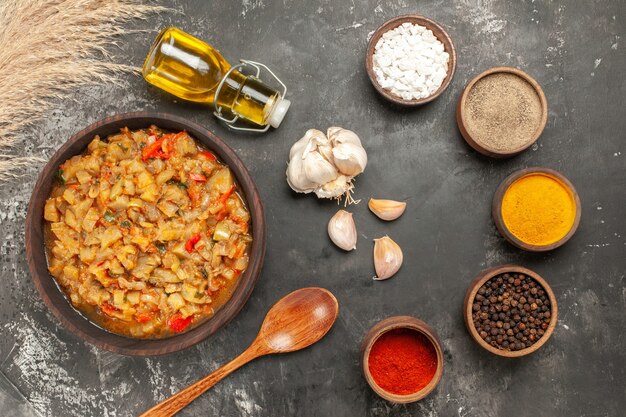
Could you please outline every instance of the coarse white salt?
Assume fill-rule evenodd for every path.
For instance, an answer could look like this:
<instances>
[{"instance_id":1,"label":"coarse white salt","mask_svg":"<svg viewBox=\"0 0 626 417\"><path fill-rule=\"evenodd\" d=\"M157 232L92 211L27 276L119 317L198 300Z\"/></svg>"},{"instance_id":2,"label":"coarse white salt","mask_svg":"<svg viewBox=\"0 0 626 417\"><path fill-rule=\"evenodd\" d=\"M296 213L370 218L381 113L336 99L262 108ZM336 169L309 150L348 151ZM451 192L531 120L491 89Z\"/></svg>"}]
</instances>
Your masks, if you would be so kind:
<instances>
[{"instance_id":1,"label":"coarse white salt","mask_svg":"<svg viewBox=\"0 0 626 417\"><path fill-rule=\"evenodd\" d=\"M432 31L420 25L407 22L383 34L375 46L375 51L373 57L373 70L377 80L381 87L395 95L407 100L426 98L436 92L442 84L447 75L448 69L449 55L445 50L443 43L436 38Z\"/></svg>"}]
</instances>

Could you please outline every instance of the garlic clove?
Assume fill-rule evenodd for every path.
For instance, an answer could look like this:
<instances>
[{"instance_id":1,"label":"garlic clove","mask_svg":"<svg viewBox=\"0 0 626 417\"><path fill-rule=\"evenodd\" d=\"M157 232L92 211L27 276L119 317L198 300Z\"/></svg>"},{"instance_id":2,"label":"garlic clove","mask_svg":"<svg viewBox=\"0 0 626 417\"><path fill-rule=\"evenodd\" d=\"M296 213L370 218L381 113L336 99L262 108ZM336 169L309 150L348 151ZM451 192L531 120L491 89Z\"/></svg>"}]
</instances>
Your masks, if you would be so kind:
<instances>
[{"instance_id":1,"label":"garlic clove","mask_svg":"<svg viewBox=\"0 0 626 417\"><path fill-rule=\"evenodd\" d=\"M350 251L356 249L357 235L356 227L351 213L344 210L339 210L330 220L328 224L328 233L330 238L336 246L346 251Z\"/></svg>"},{"instance_id":2,"label":"garlic clove","mask_svg":"<svg viewBox=\"0 0 626 417\"><path fill-rule=\"evenodd\" d=\"M310 129L302 139L301 139L293 145L290 151L290 158L286 173L287 181L290 187L295 191L301 193L309 193L320 185L308 179L304 170L303 158L302 157L304 150L308 143L312 133ZM321 135L323 133L318 131Z\"/></svg>"},{"instance_id":3,"label":"garlic clove","mask_svg":"<svg viewBox=\"0 0 626 417\"><path fill-rule=\"evenodd\" d=\"M307 138L307 142L305 147L303 151L303 157L306 157L309 153L314 152L318 152L319 147L331 147L330 142L324 133L318 130L314 129L309 129L305 134L305 138Z\"/></svg>"},{"instance_id":4,"label":"garlic clove","mask_svg":"<svg viewBox=\"0 0 626 417\"><path fill-rule=\"evenodd\" d=\"M322 198L327 198L331 199L340 197L353 188L351 181L351 179L343 175L339 175L336 179L321 186L314 190L317 197Z\"/></svg>"},{"instance_id":5,"label":"garlic clove","mask_svg":"<svg viewBox=\"0 0 626 417\"><path fill-rule=\"evenodd\" d=\"M303 162L301 158L297 157L292 159L291 159L288 165L286 173L287 181L290 187L295 191L299 193L309 193L313 191L318 185L308 179L304 171Z\"/></svg>"},{"instance_id":6,"label":"garlic clove","mask_svg":"<svg viewBox=\"0 0 626 417\"><path fill-rule=\"evenodd\" d=\"M332 163L333 161L333 149L329 142L328 144L323 144L318 146L317 151L328 161Z\"/></svg>"},{"instance_id":7,"label":"garlic clove","mask_svg":"<svg viewBox=\"0 0 626 417\"><path fill-rule=\"evenodd\" d=\"M290 150L289 159L293 159L297 153L301 159L304 150L309 143L312 137L318 135L325 136L321 131L314 129L309 129L302 138L293 144Z\"/></svg>"},{"instance_id":8,"label":"garlic clove","mask_svg":"<svg viewBox=\"0 0 626 417\"><path fill-rule=\"evenodd\" d=\"M369 209L378 217L383 220L389 221L394 220L400 217L404 212L406 208L406 203L392 200L378 199L373 199L373 198L369 200L368 205Z\"/></svg>"},{"instance_id":9,"label":"garlic clove","mask_svg":"<svg viewBox=\"0 0 626 417\"><path fill-rule=\"evenodd\" d=\"M318 152L311 152L304 156L303 163L303 171L308 180L319 185L325 184L334 180L338 177L339 173L333 164L328 161Z\"/></svg>"},{"instance_id":10,"label":"garlic clove","mask_svg":"<svg viewBox=\"0 0 626 417\"><path fill-rule=\"evenodd\" d=\"M367 164L367 155L363 147L350 143L338 143L332 150L334 164L342 174L350 176L355 176L363 172Z\"/></svg>"},{"instance_id":11,"label":"garlic clove","mask_svg":"<svg viewBox=\"0 0 626 417\"><path fill-rule=\"evenodd\" d=\"M342 143L351 143L358 146L362 146L361 142L358 136L352 131L339 127L331 127L327 129L327 136L331 143L334 145Z\"/></svg>"},{"instance_id":12,"label":"garlic clove","mask_svg":"<svg viewBox=\"0 0 626 417\"><path fill-rule=\"evenodd\" d=\"M393 276L401 267L403 260L403 254L401 248L392 239L387 236L385 236L379 239L374 239L375 244L374 249L374 262L376 273L375 280L385 280Z\"/></svg>"}]
</instances>

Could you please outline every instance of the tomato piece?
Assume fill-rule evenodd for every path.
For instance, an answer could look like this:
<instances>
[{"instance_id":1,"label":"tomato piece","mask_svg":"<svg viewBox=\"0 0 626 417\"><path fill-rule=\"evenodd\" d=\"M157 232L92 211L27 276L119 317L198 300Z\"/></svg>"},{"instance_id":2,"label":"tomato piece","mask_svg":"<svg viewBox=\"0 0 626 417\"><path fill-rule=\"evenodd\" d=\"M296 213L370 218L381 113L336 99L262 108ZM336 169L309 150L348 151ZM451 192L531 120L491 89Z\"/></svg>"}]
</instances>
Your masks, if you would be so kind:
<instances>
[{"instance_id":1,"label":"tomato piece","mask_svg":"<svg viewBox=\"0 0 626 417\"><path fill-rule=\"evenodd\" d=\"M145 323L153 319L153 316L149 314L145 313L137 313L135 316L135 320L140 323Z\"/></svg>"},{"instance_id":2,"label":"tomato piece","mask_svg":"<svg viewBox=\"0 0 626 417\"><path fill-rule=\"evenodd\" d=\"M194 235L186 242L185 247L188 253L192 253L194 249L196 243L201 239L201 233L197 233Z\"/></svg>"},{"instance_id":3,"label":"tomato piece","mask_svg":"<svg viewBox=\"0 0 626 417\"><path fill-rule=\"evenodd\" d=\"M176 313L167 320L167 325L175 332L179 333L186 329L191 323L193 319L193 316L190 316L184 319L180 313Z\"/></svg>"},{"instance_id":4,"label":"tomato piece","mask_svg":"<svg viewBox=\"0 0 626 417\"><path fill-rule=\"evenodd\" d=\"M216 159L217 159L213 153L206 151L202 151L204 152L199 152L199 155L205 157L207 160L212 161L216 161Z\"/></svg>"},{"instance_id":5,"label":"tomato piece","mask_svg":"<svg viewBox=\"0 0 626 417\"><path fill-rule=\"evenodd\" d=\"M190 179L197 182L206 182L207 180L207 179L204 175L196 173L190 173L189 176Z\"/></svg>"},{"instance_id":6,"label":"tomato piece","mask_svg":"<svg viewBox=\"0 0 626 417\"><path fill-rule=\"evenodd\" d=\"M218 222L222 220L226 217L227 211L226 213L226 209L222 209L217 213L215 217Z\"/></svg>"},{"instance_id":7,"label":"tomato piece","mask_svg":"<svg viewBox=\"0 0 626 417\"><path fill-rule=\"evenodd\" d=\"M107 303L108 304L103 304L99 306L101 311L107 315L110 316L112 316L114 312L117 312L118 310L117 308Z\"/></svg>"},{"instance_id":8,"label":"tomato piece","mask_svg":"<svg viewBox=\"0 0 626 417\"><path fill-rule=\"evenodd\" d=\"M142 160L145 161L148 159L156 157L159 153L161 149L164 139L162 138L157 140L151 144L143 148L142 153Z\"/></svg>"},{"instance_id":9,"label":"tomato piece","mask_svg":"<svg viewBox=\"0 0 626 417\"><path fill-rule=\"evenodd\" d=\"M219 203L224 204L226 201L235 190L235 185L232 185L229 190L222 195L219 199Z\"/></svg>"},{"instance_id":10,"label":"tomato piece","mask_svg":"<svg viewBox=\"0 0 626 417\"><path fill-rule=\"evenodd\" d=\"M193 206L194 208L200 199L200 191L199 187L201 187L195 182L190 182L187 189L187 193L191 201L192 208Z\"/></svg>"}]
</instances>

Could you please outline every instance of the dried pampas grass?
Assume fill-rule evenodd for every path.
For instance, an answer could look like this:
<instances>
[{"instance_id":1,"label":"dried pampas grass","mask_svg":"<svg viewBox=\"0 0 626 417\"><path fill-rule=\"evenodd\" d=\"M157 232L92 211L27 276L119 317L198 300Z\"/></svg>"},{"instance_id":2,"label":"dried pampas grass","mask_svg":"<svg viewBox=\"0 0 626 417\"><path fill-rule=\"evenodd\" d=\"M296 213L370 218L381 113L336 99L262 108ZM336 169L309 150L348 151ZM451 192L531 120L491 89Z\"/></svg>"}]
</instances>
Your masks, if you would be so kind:
<instances>
[{"instance_id":1,"label":"dried pampas grass","mask_svg":"<svg viewBox=\"0 0 626 417\"><path fill-rule=\"evenodd\" d=\"M55 101L68 98L77 87L89 84L119 82L119 74L133 70L130 66L113 63L107 49L116 44L115 37L131 32L122 26L131 19L142 18L165 9L159 6L147 5L135 0L0 0L0 184L18 176L24 168L40 162L41 158L15 155L16 144L22 139L27 128L44 117Z\"/></svg>"}]
</instances>

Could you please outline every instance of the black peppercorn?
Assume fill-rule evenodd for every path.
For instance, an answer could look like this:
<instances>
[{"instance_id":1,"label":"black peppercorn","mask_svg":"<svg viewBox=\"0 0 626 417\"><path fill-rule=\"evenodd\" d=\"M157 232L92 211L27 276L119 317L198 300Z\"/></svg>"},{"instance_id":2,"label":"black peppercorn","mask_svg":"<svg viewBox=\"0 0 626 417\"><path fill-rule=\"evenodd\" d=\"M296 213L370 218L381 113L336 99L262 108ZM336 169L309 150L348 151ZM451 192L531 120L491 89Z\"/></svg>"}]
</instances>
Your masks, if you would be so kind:
<instances>
[{"instance_id":1,"label":"black peppercorn","mask_svg":"<svg viewBox=\"0 0 626 417\"><path fill-rule=\"evenodd\" d=\"M472 321L481 338L490 345L502 350L520 350L531 346L543 336L549 325L551 314L550 302L543 288L532 278L523 274L514 274L506 273L492 278L483 284L478 290L472 304Z\"/></svg>"}]
</instances>

